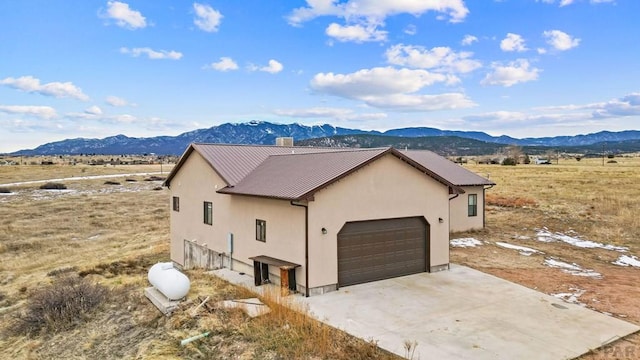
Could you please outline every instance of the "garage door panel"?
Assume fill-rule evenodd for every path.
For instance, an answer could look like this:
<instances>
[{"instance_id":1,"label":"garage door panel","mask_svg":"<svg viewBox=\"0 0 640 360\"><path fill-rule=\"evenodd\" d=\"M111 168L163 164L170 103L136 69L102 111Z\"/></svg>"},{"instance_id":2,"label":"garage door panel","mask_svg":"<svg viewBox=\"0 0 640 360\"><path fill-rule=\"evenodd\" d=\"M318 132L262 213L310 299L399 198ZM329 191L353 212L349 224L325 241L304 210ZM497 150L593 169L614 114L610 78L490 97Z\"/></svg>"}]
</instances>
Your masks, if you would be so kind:
<instances>
[{"instance_id":1,"label":"garage door panel","mask_svg":"<svg viewBox=\"0 0 640 360\"><path fill-rule=\"evenodd\" d=\"M428 224L421 218L400 218L346 223L338 235L338 269L339 285L343 286L400 276L427 271L427 248Z\"/></svg>"}]
</instances>

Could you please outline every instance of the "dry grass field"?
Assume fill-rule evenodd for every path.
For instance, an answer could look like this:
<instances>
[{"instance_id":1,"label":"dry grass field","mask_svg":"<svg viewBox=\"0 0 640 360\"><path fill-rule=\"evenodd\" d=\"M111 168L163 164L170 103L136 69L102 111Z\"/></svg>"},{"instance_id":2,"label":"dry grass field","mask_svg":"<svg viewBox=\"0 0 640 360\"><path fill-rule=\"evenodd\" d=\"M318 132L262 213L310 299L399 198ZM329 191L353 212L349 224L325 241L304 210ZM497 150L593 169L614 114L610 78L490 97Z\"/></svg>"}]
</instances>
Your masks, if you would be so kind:
<instances>
[{"instance_id":1,"label":"dry grass field","mask_svg":"<svg viewBox=\"0 0 640 360\"><path fill-rule=\"evenodd\" d=\"M192 314L192 309L208 295L212 305L219 300L255 296L245 289L234 286L201 271L189 271L192 287L185 306L169 319L159 313L142 294L148 269L155 262L168 260L168 191L145 175L108 178L121 185L105 185L105 179L63 181L67 190L40 190L38 184L7 187L13 192L0 196L0 358L52 359L121 358L151 359L194 358L286 359L301 358L352 359L387 359L398 358L381 351L372 344L356 339L323 325L285 307L276 295L262 299L274 310L269 314L252 320L240 311L218 309ZM472 267L550 294L573 294L575 300L592 309L640 324L640 268L611 264L622 255L640 255L640 167L640 158L616 158L617 163L603 165L598 159L562 160L556 165L464 165L469 169L492 179L498 185L487 191L487 228L481 231L453 234L451 238L470 237L483 241L483 246L451 249L452 261ZM47 286L69 277L79 277L107 288L100 305L69 324L46 323L38 332L20 332L18 326L33 302ZM159 165L94 166L82 165L0 166L0 184L23 181L135 172L160 172ZM541 234L560 233L572 238L629 248L626 252L595 248L581 248L562 241L544 242L536 240ZM602 276L579 276L544 264L549 259L577 265ZM636 334L613 344L623 349L633 346L640 357L640 336ZM496 243L528 247L543 252L526 256ZM209 336L182 347L179 340L210 330ZM604 349L585 355L584 359L616 358Z\"/></svg>"},{"instance_id":2,"label":"dry grass field","mask_svg":"<svg viewBox=\"0 0 640 360\"><path fill-rule=\"evenodd\" d=\"M391 359L396 357L380 350L373 344L349 336L303 315L306 309L290 310L277 296L269 295L262 299L273 309L268 315L252 320L240 311L218 308L213 312L204 311L193 317L191 310L205 297L210 297L209 304L228 299L256 297L245 289L227 283L201 271L189 271L192 284L188 300L171 318L165 317L144 296L142 290L148 286L147 271L155 262L169 260L168 192L158 180L150 181L150 175L83 180L79 177L138 172L151 173L160 172L159 165L127 166L50 165L46 166L24 165L20 166L0 166L0 184L55 178L74 178L61 181L68 188L64 190L41 190L38 184L4 186L10 193L0 194L0 358L29 359L149 359L200 358L285 359L304 358L322 349L324 359ZM55 291L44 292L52 283L59 287L69 278L87 280L89 285L97 283L107 289L98 307L71 321L48 321L42 316L25 317L48 305L66 307L56 302ZM181 348L180 340L210 330L210 336ZM40 320L43 326L35 331L23 332L25 318ZM75 283L73 291L78 291L85 283ZM120 184L104 184L106 180Z\"/></svg>"}]
</instances>

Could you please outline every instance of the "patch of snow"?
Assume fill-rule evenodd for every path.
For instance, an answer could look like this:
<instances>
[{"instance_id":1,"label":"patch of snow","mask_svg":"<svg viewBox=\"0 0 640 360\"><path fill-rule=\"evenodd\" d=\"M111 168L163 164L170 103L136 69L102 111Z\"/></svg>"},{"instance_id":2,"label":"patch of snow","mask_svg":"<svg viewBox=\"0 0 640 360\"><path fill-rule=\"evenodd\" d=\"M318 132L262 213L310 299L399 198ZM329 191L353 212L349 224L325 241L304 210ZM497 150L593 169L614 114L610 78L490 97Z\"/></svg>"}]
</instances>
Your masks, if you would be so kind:
<instances>
[{"instance_id":1,"label":"patch of snow","mask_svg":"<svg viewBox=\"0 0 640 360\"><path fill-rule=\"evenodd\" d=\"M507 243L500 242L496 242L496 246L497 245L501 247L509 249L518 250L520 254L525 256L529 256L536 253L543 254L545 254L544 253L538 250L522 246L515 245Z\"/></svg>"},{"instance_id":2,"label":"patch of snow","mask_svg":"<svg viewBox=\"0 0 640 360\"><path fill-rule=\"evenodd\" d=\"M577 247L586 248L600 248L613 251L624 252L628 251L628 247L617 246L608 244L604 244L588 240L581 239L577 236L571 236L558 232L552 233L545 228L537 231L536 238L537 240L543 242L551 242L560 241ZM575 234L575 231L571 230L570 229L569 233Z\"/></svg>"},{"instance_id":3,"label":"patch of snow","mask_svg":"<svg viewBox=\"0 0 640 360\"><path fill-rule=\"evenodd\" d=\"M556 268L560 268L564 272L573 275L577 276L590 277L601 279L603 275L590 269L584 269L576 263L571 264L561 261L550 258L544 259L544 264L550 267Z\"/></svg>"},{"instance_id":4,"label":"patch of snow","mask_svg":"<svg viewBox=\"0 0 640 360\"><path fill-rule=\"evenodd\" d=\"M640 268L640 261L637 257L632 255L630 256L625 255L621 255L615 262L612 262L613 264L621 266L629 266L636 267Z\"/></svg>"},{"instance_id":5,"label":"patch of snow","mask_svg":"<svg viewBox=\"0 0 640 360\"><path fill-rule=\"evenodd\" d=\"M453 247L459 247L463 248L470 247L475 247L483 244L482 242L474 238L460 238L456 239L451 239L449 244Z\"/></svg>"},{"instance_id":6,"label":"patch of snow","mask_svg":"<svg viewBox=\"0 0 640 360\"><path fill-rule=\"evenodd\" d=\"M574 292L572 293L561 293L551 294L551 295L564 301L570 303L578 304L582 306L586 306L582 303L578 301L579 297L583 295L586 291L581 289L575 288L570 288L569 290Z\"/></svg>"},{"instance_id":7,"label":"patch of snow","mask_svg":"<svg viewBox=\"0 0 640 360\"><path fill-rule=\"evenodd\" d=\"M524 235L514 235L514 237L512 238L519 240L527 240L532 239L528 236Z\"/></svg>"}]
</instances>

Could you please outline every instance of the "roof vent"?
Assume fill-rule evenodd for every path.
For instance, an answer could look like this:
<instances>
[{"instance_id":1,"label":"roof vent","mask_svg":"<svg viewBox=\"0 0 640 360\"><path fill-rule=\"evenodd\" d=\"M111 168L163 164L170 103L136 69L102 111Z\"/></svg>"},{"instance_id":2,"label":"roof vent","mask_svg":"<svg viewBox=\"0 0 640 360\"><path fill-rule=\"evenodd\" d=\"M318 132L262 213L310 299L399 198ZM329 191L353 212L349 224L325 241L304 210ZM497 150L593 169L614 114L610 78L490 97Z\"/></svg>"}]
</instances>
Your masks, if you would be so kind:
<instances>
[{"instance_id":1,"label":"roof vent","mask_svg":"<svg viewBox=\"0 0 640 360\"><path fill-rule=\"evenodd\" d=\"M276 146L289 147L293 147L294 143L293 141L293 137L280 137L276 138Z\"/></svg>"}]
</instances>

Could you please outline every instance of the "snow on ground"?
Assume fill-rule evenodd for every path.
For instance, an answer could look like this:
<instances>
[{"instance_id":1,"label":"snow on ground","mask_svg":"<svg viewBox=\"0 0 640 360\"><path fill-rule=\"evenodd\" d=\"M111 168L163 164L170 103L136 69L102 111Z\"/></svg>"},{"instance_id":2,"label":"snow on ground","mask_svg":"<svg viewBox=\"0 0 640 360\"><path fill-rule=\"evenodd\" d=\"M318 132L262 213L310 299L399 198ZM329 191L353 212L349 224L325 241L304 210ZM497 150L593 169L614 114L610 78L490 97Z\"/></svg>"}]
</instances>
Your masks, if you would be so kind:
<instances>
[{"instance_id":1,"label":"snow on ground","mask_svg":"<svg viewBox=\"0 0 640 360\"><path fill-rule=\"evenodd\" d=\"M507 243L499 242L494 243L498 246L509 249L518 250L521 255L528 256L538 253L540 254L544 254L544 253L538 250L522 246L515 245Z\"/></svg>"},{"instance_id":2,"label":"snow on ground","mask_svg":"<svg viewBox=\"0 0 640 360\"><path fill-rule=\"evenodd\" d=\"M543 242L551 242L560 241L577 247L586 248L599 248L621 252L626 252L628 249L628 247L617 246L608 244L604 244L588 240L581 239L577 236L572 236L557 232L556 233L552 233L545 228L537 231L536 237L537 240Z\"/></svg>"},{"instance_id":3,"label":"snow on ground","mask_svg":"<svg viewBox=\"0 0 640 360\"><path fill-rule=\"evenodd\" d=\"M470 247L475 247L483 244L482 242L474 238L460 238L456 239L451 239L449 244L453 247L459 247L463 248Z\"/></svg>"},{"instance_id":4,"label":"snow on ground","mask_svg":"<svg viewBox=\"0 0 640 360\"><path fill-rule=\"evenodd\" d=\"M583 269L582 267L575 263L570 264L568 263L551 258L546 258L544 261L544 265L555 268L559 268L564 272L573 275L578 276L591 277L599 279L603 277L601 274L590 269Z\"/></svg>"},{"instance_id":5,"label":"snow on ground","mask_svg":"<svg viewBox=\"0 0 640 360\"><path fill-rule=\"evenodd\" d=\"M562 293L550 294L553 296L560 299L564 300L565 302L577 304L584 306L584 304L578 301L579 297L583 295L586 291L581 289L575 288L570 288L569 290L574 292L572 293Z\"/></svg>"},{"instance_id":6,"label":"snow on ground","mask_svg":"<svg viewBox=\"0 0 640 360\"><path fill-rule=\"evenodd\" d=\"M636 267L640 268L640 261L637 257L632 255L630 256L625 255L621 255L615 262L612 262L613 264L621 266L629 266Z\"/></svg>"},{"instance_id":7,"label":"snow on ground","mask_svg":"<svg viewBox=\"0 0 640 360\"><path fill-rule=\"evenodd\" d=\"M83 180L104 179L121 177L132 176L141 176L158 175L163 174L160 172L144 172L140 173L113 174L105 175L81 176L76 177L60 178L54 179L38 180L18 182L10 183L0 184L0 186L6 187L11 186L19 186L51 182L55 182L74 181Z\"/></svg>"}]
</instances>

